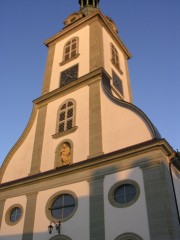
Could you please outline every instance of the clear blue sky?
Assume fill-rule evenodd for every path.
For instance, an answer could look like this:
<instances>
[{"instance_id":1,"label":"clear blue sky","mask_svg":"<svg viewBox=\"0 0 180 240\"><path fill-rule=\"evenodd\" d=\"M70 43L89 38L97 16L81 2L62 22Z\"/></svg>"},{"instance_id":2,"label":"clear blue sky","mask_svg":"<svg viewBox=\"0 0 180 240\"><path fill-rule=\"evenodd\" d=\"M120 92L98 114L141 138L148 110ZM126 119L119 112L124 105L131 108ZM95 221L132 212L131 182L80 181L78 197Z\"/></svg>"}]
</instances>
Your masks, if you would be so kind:
<instances>
[{"instance_id":1,"label":"clear blue sky","mask_svg":"<svg viewBox=\"0 0 180 240\"><path fill-rule=\"evenodd\" d=\"M132 58L129 62L130 75L133 93L134 104L143 110L160 132L163 138L165 138L175 150L180 148L180 37L180 0L100 0L100 7L103 13L109 16L114 20L118 27L120 37L132 54ZM0 0L0 80L1 84L0 103L0 164L21 135L29 119L31 113L33 100L40 96L45 66L47 51L46 47L43 45L43 41L61 30L63 26L63 22L71 13L79 10L78 0Z\"/></svg>"}]
</instances>

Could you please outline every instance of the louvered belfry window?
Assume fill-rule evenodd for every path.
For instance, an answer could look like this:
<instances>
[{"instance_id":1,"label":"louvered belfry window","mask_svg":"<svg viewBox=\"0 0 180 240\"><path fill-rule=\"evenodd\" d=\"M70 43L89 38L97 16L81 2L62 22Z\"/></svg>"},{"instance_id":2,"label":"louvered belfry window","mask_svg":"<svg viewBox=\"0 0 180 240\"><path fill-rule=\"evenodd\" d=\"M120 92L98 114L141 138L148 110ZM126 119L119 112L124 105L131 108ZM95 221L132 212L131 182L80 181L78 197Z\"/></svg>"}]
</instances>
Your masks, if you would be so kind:
<instances>
[{"instance_id":1,"label":"louvered belfry window","mask_svg":"<svg viewBox=\"0 0 180 240\"><path fill-rule=\"evenodd\" d=\"M64 48L64 61L68 61L67 60L72 58L75 57L78 52L78 38L74 38L72 39L66 43L65 47Z\"/></svg>"},{"instance_id":2,"label":"louvered belfry window","mask_svg":"<svg viewBox=\"0 0 180 240\"><path fill-rule=\"evenodd\" d=\"M111 59L113 64L118 68L119 68L119 57L118 52L114 45L112 43L111 46L111 51L112 59Z\"/></svg>"},{"instance_id":3,"label":"louvered belfry window","mask_svg":"<svg viewBox=\"0 0 180 240\"><path fill-rule=\"evenodd\" d=\"M70 100L69 100L65 102L64 102L60 108L59 119L59 126L58 124L59 128L58 131L61 132L67 131L68 130L74 127L74 102Z\"/></svg>"}]
</instances>

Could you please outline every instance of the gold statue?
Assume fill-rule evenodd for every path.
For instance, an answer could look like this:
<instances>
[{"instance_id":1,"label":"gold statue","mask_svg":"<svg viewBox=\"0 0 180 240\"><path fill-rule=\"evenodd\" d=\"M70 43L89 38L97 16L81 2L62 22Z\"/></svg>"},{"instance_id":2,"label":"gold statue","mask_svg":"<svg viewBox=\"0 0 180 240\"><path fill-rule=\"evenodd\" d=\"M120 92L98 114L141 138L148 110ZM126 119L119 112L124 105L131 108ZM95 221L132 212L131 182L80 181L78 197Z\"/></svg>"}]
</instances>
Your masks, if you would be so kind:
<instances>
[{"instance_id":1,"label":"gold statue","mask_svg":"<svg viewBox=\"0 0 180 240\"><path fill-rule=\"evenodd\" d=\"M66 142L62 144L60 152L60 156L62 164L63 165L70 165L71 159L71 147L69 143L67 142Z\"/></svg>"}]
</instances>

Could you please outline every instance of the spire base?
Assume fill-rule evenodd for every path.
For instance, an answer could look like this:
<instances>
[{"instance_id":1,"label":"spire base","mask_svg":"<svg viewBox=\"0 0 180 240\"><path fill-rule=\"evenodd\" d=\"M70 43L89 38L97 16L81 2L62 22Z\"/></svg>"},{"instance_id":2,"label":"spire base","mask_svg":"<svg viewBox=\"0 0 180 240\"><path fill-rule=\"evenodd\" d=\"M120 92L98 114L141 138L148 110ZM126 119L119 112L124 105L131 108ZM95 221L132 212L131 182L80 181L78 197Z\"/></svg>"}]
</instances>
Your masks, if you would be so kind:
<instances>
[{"instance_id":1,"label":"spire base","mask_svg":"<svg viewBox=\"0 0 180 240\"><path fill-rule=\"evenodd\" d=\"M92 12L98 8L100 0L79 0L80 7L80 11L81 11L86 15L90 14Z\"/></svg>"}]
</instances>

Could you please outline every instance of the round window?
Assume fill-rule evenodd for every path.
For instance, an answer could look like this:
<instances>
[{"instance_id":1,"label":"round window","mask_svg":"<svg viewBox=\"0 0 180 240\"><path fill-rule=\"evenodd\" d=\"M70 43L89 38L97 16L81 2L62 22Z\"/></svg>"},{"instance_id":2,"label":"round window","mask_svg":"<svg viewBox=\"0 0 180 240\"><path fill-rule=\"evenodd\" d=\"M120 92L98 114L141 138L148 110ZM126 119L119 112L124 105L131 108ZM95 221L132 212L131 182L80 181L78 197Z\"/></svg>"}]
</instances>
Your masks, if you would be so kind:
<instances>
[{"instance_id":1,"label":"round window","mask_svg":"<svg viewBox=\"0 0 180 240\"><path fill-rule=\"evenodd\" d=\"M122 181L115 184L111 187L109 194L109 200L112 205L116 207L127 207L134 203L138 198L140 193L139 185L134 181L130 180L125 180L127 181Z\"/></svg>"},{"instance_id":2,"label":"round window","mask_svg":"<svg viewBox=\"0 0 180 240\"><path fill-rule=\"evenodd\" d=\"M5 218L6 223L11 226L16 224L19 223L20 219L21 220L23 213L23 209L21 205L19 204L15 204L9 208L6 213Z\"/></svg>"},{"instance_id":3,"label":"round window","mask_svg":"<svg viewBox=\"0 0 180 240\"><path fill-rule=\"evenodd\" d=\"M136 195L136 189L134 185L130 184L124 184L122 185L121 185L115 189L114 195L114 199L117 203L124 204L128 203L134 199Z\"/></svg>"},{"instance_id":4,"label":"round window","mask_svg":"<svg viewBox=\"0 0 180 240\"><path fill-rule=\"evenodd\" d=\"M58 220L65 221L71 217L74 213L77 207L77 200L73 193L72 195L71 192L66 192L68 193L63 193L59 195L56 194L55 196L53 195L47 204L48 212L46 209L47 217L48 217L50 221L54 221L58 219Z\"/></svg>"},{"instance_id":5,"label":"round window","mask_svg":"<svg viewBox=\"0 0 180 240\"><path fill-rule=\"evenodd\" d=\"M22 214L21 209L22 208L16 207L13 209L12 210L10 214L10 222L14 223L18 221L21 217Z\"/></svg>"},{"instance_id":6,"label":"round window","mask_svg":"<svg viewBox=\"0 0 180 240\"><path fill-rule=\"evenodd\" d=\"M121 235L114 240L142 240L142 238L135 234L131 233L125 233Z\"/></svg>"}]
</instances>

